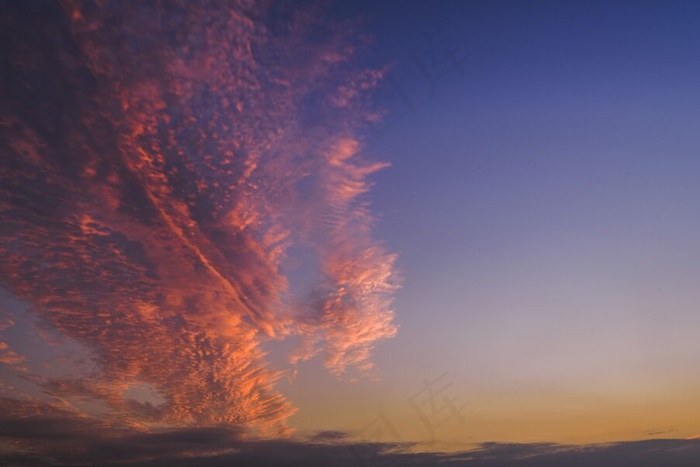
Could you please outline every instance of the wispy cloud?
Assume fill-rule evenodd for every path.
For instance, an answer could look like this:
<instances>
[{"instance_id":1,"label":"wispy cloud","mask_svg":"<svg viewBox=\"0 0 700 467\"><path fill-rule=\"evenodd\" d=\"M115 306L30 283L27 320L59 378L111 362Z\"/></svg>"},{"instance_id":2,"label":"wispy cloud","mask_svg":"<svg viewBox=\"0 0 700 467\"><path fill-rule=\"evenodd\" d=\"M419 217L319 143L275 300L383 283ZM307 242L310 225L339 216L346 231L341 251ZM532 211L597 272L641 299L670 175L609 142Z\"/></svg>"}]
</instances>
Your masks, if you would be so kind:
<instances>
[{"instance_id":1,"label":"wispy cloud","mask_svg":"<svg viewBox=\"0 0 700 467\"><path fill-rule=\"evenodd\" d=\"M371 238L372 217L363 196L370 188L367 177L387 165L379 163L359 163L357 157L358 143L351 139L342 139L335 142L324 155L324 163L317 171L321 194L311 236L316 244L323 280L313 294L313 306L302 319L300 328L306 339L303 348L293 356L301 361L320 352L319 343L323 343L326 356L326 366L337 374L342 374L350 367L366 372L374 368L369 359L371 347L377 340L394 336L396 332L391 305L391 294L397 286L394 264L396 256L388 253Z\"/></svg>"},{"instance_id":2,"label":"wispy cloud","mask_svg":"<svg viewBox=\"0 0 700 467\"><path fill-rule=\"evenodd\" d=\"M198 425L227 424L270 435L287 434L286 420L295 410L273 386L282 373L267 366L262 341L300 333L306 341L291 361L309 358L324 349L327 368L338 374L372 369L370 354L375 341L395 335L390 298L396 287L395 259L372 235L373 218L366 198L370 176L385 164L363 161L359 135L371 116L360 97L375 86L382 73L354 66L356 24L327 21L317 5L287 12L288 7L240 2L150 2L130 5L66 1L33 9L9 8L2 15L3 38L11 65L0 128L5 145L0 166L0 208L4 221L0 229L0 271L3 283L57 329L91 349L99 371L77 379L36 378L48 394L66 401L78 397L107 405L111 419L132 427L142 424ZM302 245L317 254L320 281L309 299L290 298L289 278L283 271L292 245ZM131 400L125 393L136 383L150 384L165 401L157 407ZM322 123L335 129L328 133L308 115L315 107L332 109Z\"/></svg>"}]
</instances>

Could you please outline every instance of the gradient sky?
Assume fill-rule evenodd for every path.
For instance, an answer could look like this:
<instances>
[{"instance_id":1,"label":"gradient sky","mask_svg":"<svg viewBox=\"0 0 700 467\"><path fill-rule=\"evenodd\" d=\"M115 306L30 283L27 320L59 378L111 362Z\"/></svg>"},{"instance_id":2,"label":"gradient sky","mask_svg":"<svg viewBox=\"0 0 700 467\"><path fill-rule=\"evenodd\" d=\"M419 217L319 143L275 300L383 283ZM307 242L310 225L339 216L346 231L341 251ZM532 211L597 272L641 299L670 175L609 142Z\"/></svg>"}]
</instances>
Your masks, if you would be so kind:
<instances>
[{"instance_id":1,"label":"gradient sky","mask_svg":"<svg viewBox=\"0 0 700 467\"><path fill-rule=\"evenodd\" d=\"M262 439L311 439L316 433L339 433L359 442L418 442L414 450L462 450L485 442L578 444L689 438L700 434L700 288L700 217L696 208L700 197L700 4L696 2L381 2L269 4L207 2L122 4L71 1L20 6L20 2L1 2L2 33L0 243L0 385L4 420L50 416L95 420L114 430L152 430L228 426ZM446 409L445 396L460 410Z\"/></svg>"},{"instance_id":2,"label":"gradient sky","mask_svg":"<svg viewBox=\"0 0 700 467\"><path fill-rule=\"evenodd\" d=\"M435 6L416 2L400 8L386 4L377 13L377 49L399 61L395 78L415 102L415 109L368 144L368 151L391 162L392 168L377 174L373 205L382 218L378 233L398 251L405 282L397 297L399 335L377 349L384 382L365 390L379 397L372 410L391 412L408 437L428 437L429 433L404 401L423 385L448 370L453 392L469 403L465 424L445 424L442 437L451 441L509 440L586 442L644 438L662 431L670 437L695 435L699 430L700 345L697 285L700 223L695 200L700 199L698 144L700 81L698 6L690 3L618 2L574 4L557 2L507 3ZM407 55L407 44L420 44L420 33L442 24L466 59L464 78L455 72L436 81L435 95ZM317 406L318 400L290 387L302 403ZM318 418L305 419L303 410L295 417L309 429ZM336 398L324 398L327 413L335 413ZM353 389L343 394L352 412L360 408L349 402ZM328 379L329 392L342 390ZM400 111L400 100L389 101Z\"/></svg>"}]
</instances>

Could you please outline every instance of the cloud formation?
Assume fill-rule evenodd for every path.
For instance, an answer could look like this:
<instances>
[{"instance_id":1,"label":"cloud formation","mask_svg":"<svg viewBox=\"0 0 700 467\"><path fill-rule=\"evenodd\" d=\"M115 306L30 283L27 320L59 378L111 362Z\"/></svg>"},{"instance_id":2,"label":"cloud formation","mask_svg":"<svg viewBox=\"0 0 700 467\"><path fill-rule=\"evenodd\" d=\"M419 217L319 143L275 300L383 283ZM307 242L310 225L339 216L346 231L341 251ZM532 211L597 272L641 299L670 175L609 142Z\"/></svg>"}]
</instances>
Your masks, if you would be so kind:
<instances>
[{"instance_id":1,"label":"cloud formation","mask_svg":"<svg viewBox=\"0 0 700 467\"><path fill-rule=\"evenodd\" d=\"M76 378L34 378L45 392L69 405L76 398L106 405L109 421L134 428L159 424L191 426L225 424L273 436L288 433L286 420L295 410L273 387L281 373L268 367L261 345L265 340L300 334L305 344L290 357L293 363L324 353L327 368L339 375L372 370L370 355L375 341L395 335L391 297L396 287L395 257L372 237L373 217L367 204L368 178L385 165L363 160L360 140L371 113L366 110L367 95L383 74L353 66L357 50L356 23L327 21L318 6L299 7L242 1L83 2L67 0L59 3L18 3L3 8L0 20L3 48L0 181L0 275L3 284L45 320L92 351L97 370ZM288 265L293 247L312 252L318 265L316 285L302 297L291 295ZM136 401L126 393L137 384L148 384L165 401L160 404ZM5 351L3 361L21 359Z\"/></svg>"},{"instance_id":2,"label":"cloud formation","mask_svg":"<svg viewBox=\"0 0 700 467\"><path fill-rule=\"evenodd\" d=\"M228 426L210 427L185 427L152 431L145 431L122 425L105 425L94 419L74 416L59 408L40 404L22 403L0 399L3 416L0 420L0 443L4 448L0 455L0 461L10 465L51 465L216 466L243 465L296 467L330 465L341 467L390 467L408 466L425 467L439 465L459 467L540 467L557 466L596 467L600 466L623 467L632 465L642 467L694 467L700 457L700 440L663 439L579 446L538 443L528 444L484 443L469 450L447 453L415 452L417 445L356 442L341 432L323 432L307 440L248 440L243 429Z\"/></svg>"}]
</instances>

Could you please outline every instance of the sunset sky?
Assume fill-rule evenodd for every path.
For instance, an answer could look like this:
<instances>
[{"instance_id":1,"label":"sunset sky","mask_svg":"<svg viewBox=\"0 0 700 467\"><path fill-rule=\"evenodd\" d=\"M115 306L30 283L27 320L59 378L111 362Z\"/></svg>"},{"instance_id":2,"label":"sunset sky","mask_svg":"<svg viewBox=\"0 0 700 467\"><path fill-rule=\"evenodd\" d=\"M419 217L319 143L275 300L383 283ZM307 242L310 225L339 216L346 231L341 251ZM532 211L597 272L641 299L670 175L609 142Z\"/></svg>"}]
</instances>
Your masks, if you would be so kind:
<instances>
[{"instance_id":1,"label":"sunset sky","mask_svg":"<svg viewBox=\"0 0 700 467\"><path fill-rule=\"evenodd\" d=\"M523 465L689 465L700 458L700 83L700 3L687 1L256 2L246 1L2 1L0 9L0 461L15 465L92 464L197 465L295 465L301 459L337 459L337 465L434 465L438 458L455 465Z\"/></svg>"}]
</instances>

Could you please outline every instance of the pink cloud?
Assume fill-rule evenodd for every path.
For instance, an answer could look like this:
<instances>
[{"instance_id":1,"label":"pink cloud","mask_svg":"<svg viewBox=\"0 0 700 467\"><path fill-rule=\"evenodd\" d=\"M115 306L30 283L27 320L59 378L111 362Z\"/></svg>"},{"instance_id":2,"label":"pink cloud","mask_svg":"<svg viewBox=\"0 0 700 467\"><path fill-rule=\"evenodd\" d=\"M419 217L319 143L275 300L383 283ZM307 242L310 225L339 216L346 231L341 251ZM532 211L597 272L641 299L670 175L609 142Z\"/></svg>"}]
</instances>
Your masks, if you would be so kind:
<instances>
[{"instance_id":1,"label":"pink cloud","mask_svg":"<svg viewBox=\"0 0 700 467\"><path fill-rule=\"evenodd\" d=\"M366 196L372 186L368 178L387 164L364 161L358 134L370 116L362 98L381 78L382 72L353 68L353 24L331 24L314 7L289 14L283 27L266 23L274 6L209 2L138 4L126 9L65 1L69 30L44 29L44 44L54 35L69 34L74 45L58 52L53 62L36 58L41 53L22 43L13 51L17 70L35 70L51 76L65 95L41 94L20 81L21 92L6 104L11 116L0 129L10 140L12 164L0 164L3 191L0 206L10 216L0 235L0 273L18 298L29 301L48 323L90 349L99 370L78 380L66 378L37 379L48 394L65 400L77 397L105 404L113 419L134 424L225 424L245 427L258 434L273 436L289 433L286 420L295 410L274 385L283 373L268 366L262 342L300 334L305 344L290 358L295 362L324 352L326 366L339 376L353 370L363 373L372 370L371 351L377 341L396 334L391 301L396 286L395 259L372 235L373 218ZM294 245L313 249L318 258L320 280L313 299L292 297L284 268ZM129 399L128 389L139 382L152 386L164 402L149 405ZM312 96L318 101L311 109L334 109L322 123L336 132L323 131L308 119L306 103ZM48 130L44 115L57 111L63 117L59 133ZM306 38L315 27L329 31L328 42L312 43ZM24 98L38 102L36 113L22 113Z\"/></svg>"}]
</instances>

